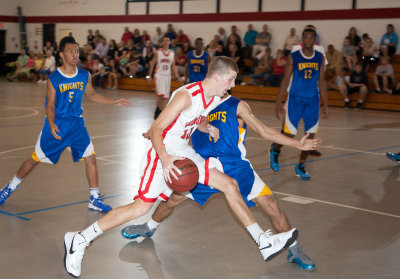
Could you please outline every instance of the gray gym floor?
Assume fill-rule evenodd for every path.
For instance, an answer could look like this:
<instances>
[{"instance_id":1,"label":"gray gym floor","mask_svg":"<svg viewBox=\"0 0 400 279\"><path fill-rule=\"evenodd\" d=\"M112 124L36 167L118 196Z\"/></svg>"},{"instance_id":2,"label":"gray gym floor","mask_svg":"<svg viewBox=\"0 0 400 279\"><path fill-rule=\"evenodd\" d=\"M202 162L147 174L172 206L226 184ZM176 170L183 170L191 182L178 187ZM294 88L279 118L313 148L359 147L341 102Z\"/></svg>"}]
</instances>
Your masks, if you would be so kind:
<instances>
[{"instance_id":1,"label":"gray gym floor","mask_svg":"<svg viewBox=\"0 0 400 279\"><path fill-rule=\"evenodd\" d=\"M264 262L250 236L232 216L222 195L215 195L203 208L187 200L161 225L153 237L140 242L126 240L119 234L122 226L102 235L85 252L81 278L120 278L183 279L246 278L399 278L400 186L399 166L385 157L387 151L400 152L400 121L398 112L330 108L330 119L321 122L319 134L324 141L318 149L323 157L310 157L306 166L313 178L309 181L302 181L294 175L294 166L298 159L299 151L285 147L281 154L281 171L275 174L269 167L267 152L270 143L261 139L252 131L248 133L247 143L248 157L262 179L270 186L280 206L286 213L293 227L299 228L299 241L305 251L316 263L316 271L310 272L304 271L286 261L286 251L269 262ZM65 151L56 167L44 164L37 167L0 209L0 278L70 278L63 266L64 247L63 238L65 232L81 230L103 215L87 209L89 196L84 163L73 163L70 151ZM138 169L145 143L140 134L151 126L155 102L155 93L117 90L97 90L103 95L128 98L133 106L127 109L95 104L85 100L83 104L86 123L95 147L100 177L100 188L113 208L131 202L133 187L138 180ZM11 83L0 81L0 187L9 181L23 160L31 155L45 117L44 106L45 86L31 83ZM267 125L280 129L280 122L274 118L274 103L249 101L255 115ZM263 228L272 228L269 220L259 208L252 208L255 217ZM145 217L131 223L144 223Z\"/></svg>"}]
</instances>

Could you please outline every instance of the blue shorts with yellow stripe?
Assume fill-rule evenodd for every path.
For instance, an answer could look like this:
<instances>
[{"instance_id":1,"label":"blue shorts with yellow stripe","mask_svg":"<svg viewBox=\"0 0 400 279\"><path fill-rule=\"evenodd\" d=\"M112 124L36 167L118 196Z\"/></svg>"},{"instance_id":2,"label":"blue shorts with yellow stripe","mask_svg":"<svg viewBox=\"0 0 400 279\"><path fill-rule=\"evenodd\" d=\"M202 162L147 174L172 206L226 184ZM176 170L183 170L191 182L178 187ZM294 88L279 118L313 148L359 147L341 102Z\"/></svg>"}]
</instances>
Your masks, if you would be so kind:
<instances>
[{"instance_id":1,"label":"blue shorts with yellow stripe","mask_svg":"<svg viewBox=\"0 0 400 279\"><path fill-rule=\"evenodd\" d=\"M94 148L84 123L84 119L80 117L78 118L56 118L54 122L57 126L59 130L58 134L61 138L61 140L55 139L51 133L49 125L48 119L46 118L41 132L39 136L35 147L35 151L32 155L32 157L35 161L53 164L57 163L63 151L68 147L70 147L73 159L76 162L83 158L87 157L94 154Z\"/></svg>"},{"instance_id":2,"label":"blue shorts with yellow stripe","mask_svg":"<svg viewBox=\"0 0 400 279\"><path fill-rule=\"evenodd\" d=\"M291 96L290 93L286 105L286 112L285 121L284 132L289 134L296 135L297 133L298 125L301 119L303 119L305 130L306 132L315 133L317 132L319 125L319 114L320 100L319 95L314 97L310 98L299 96Z\"/></svg>"},{"instance_id":3,"label":"blue shorts with yellow stripe","mask_svg":"<svg viewBox=\"0 0 400 279\"><path fill-rule=\"evenodd\" d=\"M224 169L224 173L233 178L238 182L239 188L242 196L244 200L249 207L257 205L253 202L251 200L259 196L266 195L272 195L272 193L265 183L263 182L254 170L249 161L238 158L224 158L220 157L219 160L221 162ZM216 193L220 193L220 191L211 187L198 183L197 185L187 196L203 206L212 195Z\"/></svg>"}]
</instances>

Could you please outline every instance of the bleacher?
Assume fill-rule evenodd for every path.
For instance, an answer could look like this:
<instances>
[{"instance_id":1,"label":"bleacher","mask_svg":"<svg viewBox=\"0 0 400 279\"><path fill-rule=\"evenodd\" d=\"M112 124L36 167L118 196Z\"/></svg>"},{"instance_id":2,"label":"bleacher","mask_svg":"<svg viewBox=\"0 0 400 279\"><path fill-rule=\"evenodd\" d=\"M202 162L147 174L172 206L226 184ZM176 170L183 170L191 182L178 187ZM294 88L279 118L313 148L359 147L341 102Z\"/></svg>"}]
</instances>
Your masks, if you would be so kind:
<instances>
[{"instance_id":1,"label":"bleacher","mask_svg":"<svg viewBox=\"0 0 400 279\"><path fill-rule=\"evenodd\" d=\"M374 91L373 78L372 80L373 73L372 71L368 72L369 80L369 88L370 92L367 97L364 104L364 108L369 109L400 111L400 95L394 95L373 93ZM245 85L236 85L232 90L232 95L245 100L275 101L277 97L279 88L266 86L264 87ZM147 80L139 78L121 78L119 84L119 89L133 90L138 91L154 91L154 86L147 83ZM337 91L328 91L328 102L329 106L344 107L344 102L339 92ZM400 55L394 55L391 60L392 65L395 73L394 78L396 82L400 80ZM349 97L351 106L355 108L358 98L358 94L351 94ZM171 86L172 91L182 86L176 81L172 81Z\"/></svg>"}]
</instances>

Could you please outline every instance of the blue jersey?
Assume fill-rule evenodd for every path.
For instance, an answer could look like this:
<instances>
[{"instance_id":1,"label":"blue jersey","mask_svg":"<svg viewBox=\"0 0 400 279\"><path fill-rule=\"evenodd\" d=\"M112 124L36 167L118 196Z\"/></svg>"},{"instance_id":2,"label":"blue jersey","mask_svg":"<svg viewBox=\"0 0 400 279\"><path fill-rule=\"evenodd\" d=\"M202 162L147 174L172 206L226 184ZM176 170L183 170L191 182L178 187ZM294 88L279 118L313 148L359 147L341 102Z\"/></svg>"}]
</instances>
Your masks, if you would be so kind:
<instances>
[{"instance_id":1,"label":"blue jersey","mask_svg":"<svg viewBox=\"0 0 400 279\"><path fill-rule=\"evenodd\" d=\"M203 52L200 56L196 56L195 54L195 50L188 52L188 59L189 75L189 79L190 83L204 80L207 73L207 67L208 67L207 63L209 55L207 52L203 51Z\"/></svg>"},{"instance_id":2,"label":"blue jersey","mask_svg":"<svg viewBox=\"0 0 400 279\"><path fill-rule=\"evenodd\" d=\"M88 71L77 67L76 73L72 76L68 76L62 73L59 67L56 71L55 71L49 75L49 79L51 82L56 92L55 95L55 118L74 118L81 117L83 110L81 106L82 102L82 98L88 81L89 75ZM45 106L47 106L47 98L46 102Z\"/></svg>"},{"instance_id":3,"label":"blue jersey","mask_svg":"<svg viewBox=\"0 0 400 279\"><path fill-rule=\"evenodd\" d=\"M321 52L314 50L314 54L310 57L306 57L301 49L291 53L293 61L293 72L290 86L288 91L290 96L299 96L309 98L319 96L318 80L323 58L323 54Z\"/></svg>"},{"instance_id":4,"label":"blue jersey","mask_svg":"<svg viewBox=\"0 0 400 279\"><path fill-rule=\"evenodd\" d=\"M220 137L219 139L215 144L213 139L208 135L210 134L203 133L197 130L191 135L193 146L196 152L205 158L214 157L220 158L221 163L224 164L221 159L230 161L228 160L235 158L236 162L238 158L246 159L246 150L244 146L244 142L246 134L246 124L244 124L244 128L240 127L237 118L237 109L238 105L241 100L233 96L229 96L224 100L213 110L208 114L209 123L219 129Z\"/></svg>"}]
</instances>

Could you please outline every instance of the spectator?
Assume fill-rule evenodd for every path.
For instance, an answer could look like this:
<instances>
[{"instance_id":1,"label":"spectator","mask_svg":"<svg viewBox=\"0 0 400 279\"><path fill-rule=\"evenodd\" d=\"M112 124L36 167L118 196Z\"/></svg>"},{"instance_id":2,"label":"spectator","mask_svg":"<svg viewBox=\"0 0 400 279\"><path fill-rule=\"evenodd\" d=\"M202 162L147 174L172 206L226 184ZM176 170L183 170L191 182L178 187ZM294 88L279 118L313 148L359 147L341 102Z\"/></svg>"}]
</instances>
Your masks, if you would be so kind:
<instances>
[{"instance_id":1,"label":"spectator","mask_svg":"<svg viewBox=\"0 0 400 279\"><path fill-rule=\"evenodd\" d=\"M95 47L95 49L97 45L103 37L100 33L100 32L97 28L94 33L94 37L93 40Z\"/></svg>"},{"instance_id":2,"label":"spectator","mask_svg":"<svg viewBox=\"0 0 400 279\"><path fill-rule=\"evenodd\" d=\"M151 42L150 36L148 35L147 30L143 30L141 37L141 44L142 46L146 46L147 42Z\"/></svg>"},{"instance_id":3,"label":"spectator","mask_svg":"<svg viewBox=\"0 0 400 279\"><path fill-rule=\"evenodd\" d=\"M190 46L190 42L188 36L185 34L184 33L182 29L179 29L176 40L178 46L182 46L184 42L188 41Z\"/></svg>"},{"instance_id":4,"label":"spectator","mask_svg":"<svg viewBox=\"0 0 400 279\"><path fill-rule=\"evenodd\" d=\"M238 49L241 49L242 45L241 37L237 34L237 27L236 25L232 25L231 28L231 33L228 37L228 43L229 45L230 38L233 37L235 38L235 41L238 47Z\"/></svg>"},{"instance_id":5,"label":"spectator","mask_svg":"<svg viewBox=\"0 0 400 279\"><path fill-rule=\"evenodd\" d=\"M256 59L259 60L261 59L265 52L265 49L268 47L271 40L271 35L268 31L268 26L269 25L265 24L263 26L263 31L258 33L255 41L256 43L253 47L252 53L251 57Z\"/></svg>"},{"instance_id":6,"label":"spectator","mask_svg":"<svg viewBox=\"0 0 400 279\"><path fill-rule=\"evenodd\" d=\"M103 57L107 57L109 46L109 45L104 37L101 37L97 45L96 46L95 50L93 51L92 58L95 59L102 59Z\"/></svg>"},{"instance_id":7,"label":"spectator","mask_svg":"<svg viewBox=\"0 0 400 279\"><path fill-rule=\"evenodd\" d=\"M187 55L190 51L194 49L194 48L190 46L188 41L186 41L185 43L184 41L182 48L183 52Z\"/></svg>"},{"instance_id":8,"label":"spectator","mask_svg":"<svg viewBox=\"0 0 400 279\"><path fill-rule=\"evenodd\" d=\"M383 57L384 56L389 56L393 55L396 51L398 43L398 36L394 31L394 27L391 23L387 25L387 30L386 34L383 35L380 44L380 49Z\"/></svg>"},{"instance_id":9,"label":"spectator","mask_svg":"<svg viewBox=\"0 0 400 279\"><path fill-rule=\"evenodd\" d=\"M296 33L296 29L292 27L290 30L290 34L286 37L285 43L283 49L285 56L287 56L291 53L292 47L293 45L300 44L301 42L299 37Z\"/></svg>"},{"instance_id":10,"label":"spectator","mask_svg":"<svg viewBox=\"0 0 400 279\"><path fill-rule=\"evenodd\" d=\"M370 65L375 64L377 63L379 56L378 48L377 47L374 43L372 39L366 34L366 36L363 35L363 42L362 46L363 56L362 63L363 61L363 69L364 71L368 71Z\"/></svg>"},{"instance_id":11,"label":"spectator","mask_svg":"<svg viewBox=\"0 0 400 279\"><path fill-rule=\"evenodd\" d=\"M122 52L122 55L119 61L119 68L122 73L123 76L129 76L129 74L130 68L127 66L130 61L130 54L125 48Z\"/></svg>"},{"instance_id":12,"label":"spectator","mask_svg":"<svg viewBox=\"0 0 400 279\"><path fill-rule=\"evenodd\" d=\"M238 48L237 44L233 43L230 43L228 46L227 56L233 59L237 64L239 68L239 69L243 67L244 66L243 57L241 50L241 49Z\"/></svg>"},{"instance_id":13,"label":"spectator","mask_svg":"<svg viewBox=\"0 0 400 279\"><path fill-rule=\"evenodd\" d=\"M110 59L114 59L115 57L115 52L119 51L118 50L118 47L115 40L113 39L112 38L109 42L109 46L107 54L107 57Z\"/></svg>"},{"instance_id":14,"label":"spectator","mask_svg":"<svg viewBox=\"0 0 400 279\"><path fill-rule=\"evenodd\" d=\"M51 42L50 41L46 41L45 46L43 48L43 54L47 53L47 51L51 51L53 55L54 53L54 48Z\"/></svg>"},{"instance_id":15,"label":"spectator","mask_svg":"<svg viewBox=\"0 0 400 279\"><path fill-rule=\"evenodd\" d=\"M128 40L128 42L125 48L128 52L129 53L130 53L134 50L136 50L136 47L135 47L133 39L129 39L131 40Z\"/></svg>"},{"instance_id":16,"label":"spectator","mask_svg":"<svg viewBox=\"0 0 400 279\"><path fill-rule=\"evenodd\" d=\"M152 53L153 53L156 51L155 47L151 44L151 41L147 41L144 48L143 47L142 53L142 57L144 57L145 58L150 48Z\"/></svg>"},{"instance_id":17,"label":"spectator","mask_svg":"<svg viewBox=\"0 0 400 279\"><path fill-rule=\"evenodd\" d=\"M248 30L245 34L244 39L245 46L248 50L249 49L255 44L255 40L258 33L256 32L258 31L253 30L253 24L249 24L248 26Z\"/></svg>"},{"instance_id":18,"label":"spectator","mask_svg":"<svg viewBox=\"0 0 400 279\"><path fill-rule=\"evenodd\" d=\"M153 36L152 40L152 44L157 48L161 47L160 46L160 43L163 37L163 34L161 29L158 25L156 28L156 32Z\"/></svg>"},{"instance_id":19,"label":"spectator","mask_svg":"<svg viewBox=\"0 0 400 279\"><path fill-rule=\"evenodd\" d=\"M94 62L91 55L89 55L88 57L87 55L87 60L85 62L82 67L83 68L87 70L91 73L93 72L93 68Z\"/></svg>"},{"instance_id":20,"label":"spectator","mask_svg":"<svg viewBox=\"0 0 400 279\"><path fill-rule=\"evenodd\" d=\"M214 56L226 56L226 53L224 48L223 43L221 43L221 42L217 44L217 46L216 50L214 54Z\"/></svg>"},{"instance_id":21,"label":"spectator","mask_svg":"<svg viewBox=\"0 0 400 279\"><path fill-rule=\"evenodd\" d=\"M129 75L131 78L139 74L142 74L145 69L145 62L143 58L138 50L134 50L131 54L131 58L130 61L127 66L128 66L130 70Z\"/></svg>"},{"instance_id":22,"label":"spectator","mask_svg":"<svg viewBox=\"0 0 400 279\"><path fill-rule=\"evenodd\" d=\"M346 79L347 87L347 92L350 94L355 93L359 93L359 98L357 106L358 109L361 109L363 105L365 97L367 96L368 92L368 79L367 75L362 69L362 64L359 62L357 62L353 71L348 81Z\"/></svg>"},{"instance_id":23,"label":"spectator","mask_svg":"<svg viewBox=\"0 0 400 279\"><path fill-rule=\"evenodd\" d=\"M218 30L218 34L219 32L220 39L223 43L224 50L227 47L228 37L227 37L225 29L223 27L219 27Z\"/></svg>"},{"instance_id":24,"label":"spectator","mask_svg":"<svg viewBox=\"0 0 400 279\"><path fill-rule=\"evenodd\" d=\"M48 51L45 55L45 57L44 62L42 67L39 71L39 77L38 84L43 83L47 83L47 77L50 73L54 71L56 66L55 58L54 57L50 51Z\"/></svg>"},{"instance_id":25,"label":"spectator","mask_svg":"<svg viewBox=\"0 0 400 279\"><path fill-rule=\"evenodd\" d=\"M37 81L37 79L39 76L39 70L41 69L44 62L43 56L42 52L37 52L37 53L34 60L33 72L34 80Z\"/></svg>"},{"instance_id":26,"label":"spectator","mask_svg":"<svg viewBox=\"0 0 400 279\"><path fill-rule=\"evenodd\" d=\"M122 41L126 44L127 44L129 39L132 39L133 35L134 34L130 31L128 26L127 25L124 29L124 32L122 36L121 41Z\"/></svg>"},{"instance_id":27,"label":"spectator","mask_svg":"<svg viewBox=\"0 0 400 279\"><path fill-rule=\"evenodd\" d=\"M185 75L186 68L187 64L187 56L183 53L182 48L178 46L176 52L175 57L174 55L175 63L179 76L181 77Z\"/></svg>"},{"instance_id":28,"label":"spectator","mask_svg":"<svg viewBox=\"0 0 400 279\"><path fill-rule=\"evenodd\" d=\"M93 31L92 29L88 29L87 41L87 45L90 45L92 48L93 49L95 48L94 39Z\"/></svg>"},{"instance_id":29,"label":"spectator","mask_svg":"<svg viewBox=\"0 0 400 279\"><path fill-rule=\"evenodd\" d=\"M175 39L176 39L177 35L173 28L173 26L171 23L167 25L167 30L165 34L163 35L169 37L171 41Z\"/></svg>"},{"instance_id":30,"label":"spectator","mask_svg":"<svg viewBox=\"0 0 400 279\"><path fill-rule=\"evenodd\" d=\"M332 71L337 74L338 73L340 72L343 67L343 57L340 51L335 49L333 45L329 45L328 48L328 50L325 55L328 63L327 66L327 71Z\"/></svg>"},{"instance_id":31,"label":"spectator","mask_svg":"<svg viewBox=\"0 0 400 279\"><path fill-rule=\"evenodd\" d=\"M28 63L29 57L26 53L25 49L21 49L20 54L17 59L16 61L8 63L7 66L11 67L15 67L15 73L8 77L8 80L11 81L15 78L10 78L13 77L19 74L22 70L22 69L26 67L27 63Z\"/></svg>"},{"instance_id":32,"label":"spectator","mask_svg":"<svg viewBox=\"0 0 400 279\"><path fill-rule=\"evenodd\" d=\"M34 59L35 55L34 52L30 52L29 55L27 62L24 67L17 69L14 75L8 77L8 81L12 81L19 76L24 75L26 75L30 80L31 76L31 72L34 68Z\"/></svg>"},{"instance_id":33,"label":"spectator","mask_svg":"<svg viewBox=\"0 0 400 279\"><path fill-rule=\"evenodd\" d=\"M392 94L392 90L387 87L390 87L388 86L393 84L393 68L391 64L389 64L389 61L387 57L381 57L380 60L380 64L376 69L374 77L375 91L382 94L382 90L380 89L380 85L382 85L384 94L385 93Z\"/></svg>"},{"instance_id":34,"label":"spectator","mask_svg":"<svg viewBox=\"0 0 400 279\"><path fill-rule=\"evenodd\" d=\"M150 65L150 60L151 62L154 56L155 50L155 48L151 45L149 46L145 46L147 47L143 50L146 50L146 54L144 55L143 56L145 65L145 69L144 71L147 77L148 73L148 72Z\"/></svg>"},{"instance_id":35,"label":"spectator","mask_svg":"<svg viewBox=\"0 0 400 279\"><path fill-rule=\"evenodd\" d=\"M345 80L346 78L344 69L343 68L337 73L332 72L328 73L327 71L327 75L331 75L331 77L326 79L327 81L327 87L339 91L343 98L345 103L345 107L348 108L350 107L350 104L348 96L346 84Z\"/></svg>"},{"instance_id":36,"label":"spectator","mask_svg":"<svg viewBox=\"0 0 400 279\"><path fill-rule=\"evenodd\" d=\"M104 73L104 65L101 63L99 58L94 58L93 69L93 71L91 75L93 80L93 88L95 88L101 86L101 82L102 76Z\"/></svg>"},{"instance_id":37,"label":"spectator","mask_svg":"<svg viewBox=\"0 0 400 279\"><path fill-rule=\"evenodd\" d=\"M279 87L282 80L287 62L287 58L283 53L282 49L278 49L276 58L273 63L272 68L273 66L272 75L270 76L270 80L271 86L278 87ZM266 82L269 80L265 81Z\"/></svg>"},{"instance_id":38,"label":"spectator","mask_svg":"<svg viewBox=\"0 0 400 279\"><path fill-rule=\"evenodd\" d=\"M253 85L257 85L259 79L262 79L263 83L261 83L265 86L267 82L271 80L271 78L273 67L274 58L271 55L271 50L270 48L266 48L264 55L260 61L257 68L256 69L256 73L251 75L251 79L246 83L242 83L242 85L247 85L245 84Z\"/></svg>"},{"instance_id":39,"label":"spectator","mask_svg":"<svg viewBox=\"0 0 400 279\"><path fill-rule=\"evenodd\" d=\"M125 49L126 51L124 44L123 40L122 42L121 40L117 45L118 48L117 49L115 53L114 54L114 58L117 64L119 64L120 59L124 57L123 52Z\"/></svg>"},{"instance_id":40,"label":"spectator","mask_svg":"<svg viewBox=\"0 0 400 279\"><path fill-rule=\"evenodd\" d=\"M117 89L118 87L118 81L119 75L120 75L114 59L110 59L109 61L108 68L108 79L107 83L108 83L107 89ZM114 86L111 85L114 83Z\"/></svg>"},{"instance_id":41,"label":"spectator","mask_svg":"<svg viewBox=\"0 0 400 279\"><path fill-rule=\"evenodd\" d=\"M349 33L347 37L345 37L349 39L351 45L355 48L357 53L361 54L361 49L360 47L361 39L359 35L358 37L357 30L355 27L351 27L349 31Z\"/></svg>"},{"instance_id":42,"label":"spectator","mask_svg":"<svg viewBox=\"0 0 400 279\"><path fill-rule=\"evenodd\" d=\"M172 40L171 39L171 43L170 48L175 54L177 50L177 46L176 39Z\"/></svg>"},{"instance_id":43,"label":"spectator","mask_svg":"<svg viewBox=\"0 0 400 279\"><path fill-rule=\"evenodd\" d=\"M352 44L351 46L350 40L346 37L344 40L342 50L342 54L347 64L347 66L349 70L353 70L354 67L356 62L357 62L356 50Z\"/></svg>"},{"instance_id":44,"label":"spectator","mask_svg":"<svg viewBox=\"0 0 400 279\"><path fill-rule=\"evenodd\" d=\"M209 44L207 45L206 50L211 56L211 57L214 56L218 46L218 42L214 40L211 40Z\"/></svg>"},{"instance_id":45,"label":"spectator","mask_svg":"<svg viewBox=\"0 0 400 279\"><path fill-rule=\"evenodd\" d=\"M135 28L133 34L132 40L136 50L141 50L141 42L142 40L139 29L137 28Z\"/></svg>"}]
</instances>

